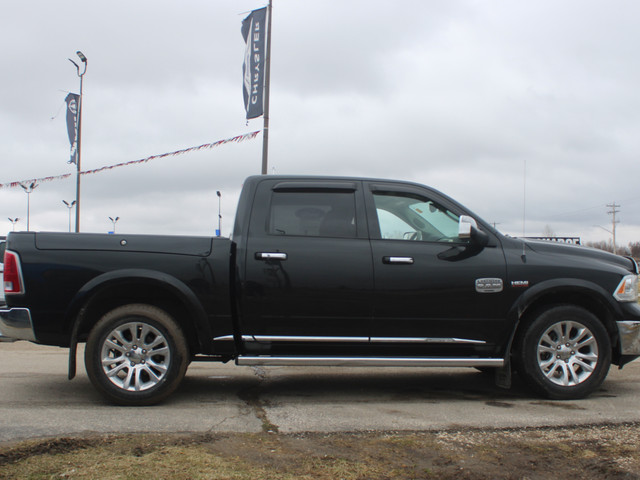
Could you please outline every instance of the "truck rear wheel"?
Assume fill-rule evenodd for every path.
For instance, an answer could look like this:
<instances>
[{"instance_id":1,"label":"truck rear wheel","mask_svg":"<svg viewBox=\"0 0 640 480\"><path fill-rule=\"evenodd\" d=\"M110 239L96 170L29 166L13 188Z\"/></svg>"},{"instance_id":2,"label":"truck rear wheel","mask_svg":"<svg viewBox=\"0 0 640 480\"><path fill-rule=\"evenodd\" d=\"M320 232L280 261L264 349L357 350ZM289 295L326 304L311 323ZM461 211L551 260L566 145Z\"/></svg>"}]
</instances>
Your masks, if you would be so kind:
<instances>
[{"instance_id":1,"label":"truck rear wheel","mask_svg":"<svg viewBox=\"0 0 640 480\"><path fill-rule=\"evenodd\" d=\"M119 307L105 314L96 324L89 334L85 351L85 366L89 377L94 386L111 401L123 405L148 405L156 403L164 399L176 389L184 377L189 361L188 347L183 332L173 318L164 311L154 306L142 304L132 304Z\"/></svg>"},{"instance_id":2,"label":"truck rear wheel","mask_svg":"<svg viewBox=\"0 0 640 480\"><path fill-rule=\"evenodd\" d=\"M592 314L582 308L570 305L561 305L549 309L543 312L528 325L517 346L518 354L517 360L519 373L527 384L546 397L554 399L575 399L585 397L601 385L607 375L611 362L611 346L608 334L602 323Z\"/></svg>"}]
</instances>

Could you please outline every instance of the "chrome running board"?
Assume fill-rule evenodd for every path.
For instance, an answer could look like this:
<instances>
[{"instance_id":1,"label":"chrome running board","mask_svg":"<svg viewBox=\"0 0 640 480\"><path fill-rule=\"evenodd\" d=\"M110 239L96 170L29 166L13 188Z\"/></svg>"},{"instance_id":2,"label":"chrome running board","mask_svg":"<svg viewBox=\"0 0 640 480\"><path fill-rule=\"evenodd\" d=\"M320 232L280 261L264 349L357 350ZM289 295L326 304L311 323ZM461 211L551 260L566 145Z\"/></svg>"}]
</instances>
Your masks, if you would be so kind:
<instances>
[{"instance_id":1,"label":"chrome running board","mask_svg":"<svg viewBox=\"0 0 640 480\"><path fill-rule=\"evenodd\" d=\"M243 366L252 366L256 365L267 366L341 366L364 367L374 366L379 367L402 367L406 366L427 367L504 367L504 359L498 358L459 358L437 357L395 357L391 358L383 357L282 357L260 356L239 356L236 360L236 365Z\"/></svg>"}]
</instances>

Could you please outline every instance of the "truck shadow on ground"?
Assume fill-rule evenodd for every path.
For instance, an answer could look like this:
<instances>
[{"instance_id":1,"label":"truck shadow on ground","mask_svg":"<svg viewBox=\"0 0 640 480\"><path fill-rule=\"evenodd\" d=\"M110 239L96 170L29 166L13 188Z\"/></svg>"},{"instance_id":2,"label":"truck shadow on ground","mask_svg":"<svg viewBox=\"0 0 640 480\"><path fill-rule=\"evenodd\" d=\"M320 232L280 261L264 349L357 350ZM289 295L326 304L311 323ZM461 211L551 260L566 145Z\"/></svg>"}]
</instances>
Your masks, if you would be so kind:
<instances>
[{"instance_id":1,"label":"truck shadow on ground","mask_svg":"<svg viewBox=\"0 0 640 480\"><path fill-rule=\"evenodd\" d=\"M276 397L290 400L301 399L312 399L314 403L413 402L449 402L459 400L478 400L503 402L507 408L507 402L519 399L534 399L539 398L515 377L511 389L504 389L496 386L492 375L472 369L462 369L452 372L408 372L404 373L379 371L362 373L338 368L331 372L313 373L301 373L293 369L279 367L275 369L254 368L255 376L216 376L188 375L175 395L177 401L222 397L232 392L239 396L248 391L263 397Z\"/></svg>"},{"instance_id":2,"label":"truck shadow on ground","mask_svg":"<svg viewBox=\"0 0 640 480\"><path fill-rule=\"evenodd\" d=\"M469 401L480 401L496 407L508 408L519 402L542 402L546 401L534 393L514 375L512 387L507 390L496 386L492 375L471 369L454 369L450 371L392 371L356 372L347 368L335 368L330 371L314 372L312 368L302 372L299 367L251 368L241 371L236 367L221 375L206 369L190 371L176 391L162 405L179 404L183 405L221 403L252 399L276 399L285 402L311 402L315 404L340 404L387 403L391 404L420 402L433 404ZM70 382L61 376L47 377L34 376L31 380L14 385L16 402L37 406L68 405L111 405L92 386L84 374ZM628 395L637 395L637 389L625 382L608 379L601 387L587 398L612 398ZM571 409L577 408L570 402L555 402L561 407Z\"/></svg>"}]
</instances>

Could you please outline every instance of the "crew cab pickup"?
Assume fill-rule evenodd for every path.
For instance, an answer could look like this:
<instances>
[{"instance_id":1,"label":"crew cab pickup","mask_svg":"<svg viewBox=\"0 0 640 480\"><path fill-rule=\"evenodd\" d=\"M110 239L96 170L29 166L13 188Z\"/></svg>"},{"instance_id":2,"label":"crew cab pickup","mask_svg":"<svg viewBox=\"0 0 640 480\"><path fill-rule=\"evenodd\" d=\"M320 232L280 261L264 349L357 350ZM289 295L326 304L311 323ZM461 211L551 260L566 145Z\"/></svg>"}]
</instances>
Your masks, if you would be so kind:
<instances>
[{"instance_id":1,"label":"crew cab pickup","mask_svg":"<svg viewBox=\"0 0 640 480\"><path fill-rule=\"evenodd\" d=\"M233 361L238 365L405 366L473 367L494 372L500 386L510 387L512 369L540 394L555 399L581 398L601 386L612 363L621 366L640 355L640 309L638 305L638 267L635 260L580 246L529 241L502 235L456 201L431 188L414 183L375 179L268 175L250 177L243 183L232 238L10 232L4 259L6 307L0 311L1 336L70 348L69 379L75 375L77 344L86 341L84 360L89 380L105 397L119 404L139 405L159 402L179 387L191 360Z\"/></svg>"}]
</instances>

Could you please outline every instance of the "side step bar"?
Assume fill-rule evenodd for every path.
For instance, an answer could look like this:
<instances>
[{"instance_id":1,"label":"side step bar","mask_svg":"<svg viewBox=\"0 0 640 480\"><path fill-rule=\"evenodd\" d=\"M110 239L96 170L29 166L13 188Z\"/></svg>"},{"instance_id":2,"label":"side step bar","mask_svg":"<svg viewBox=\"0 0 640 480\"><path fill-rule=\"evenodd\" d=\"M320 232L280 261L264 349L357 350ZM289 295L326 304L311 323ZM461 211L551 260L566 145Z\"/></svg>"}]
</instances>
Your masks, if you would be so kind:
<instances>
[{"instance_id":1,"label":"side step bar","mask_svg":"<svg viewBox=\"0 0 640 480\"><path fill-rule=\"evenodd\" d=\"M494 367L499 368L505 366L504 358L459 358L437 357L363 357L281 357L259 356L239 356L236 360L236 365L243 366L340 366L367 367L371 366L380 367L403 367L407 366L426 367Z\"/></svg>"}]
</instances>

